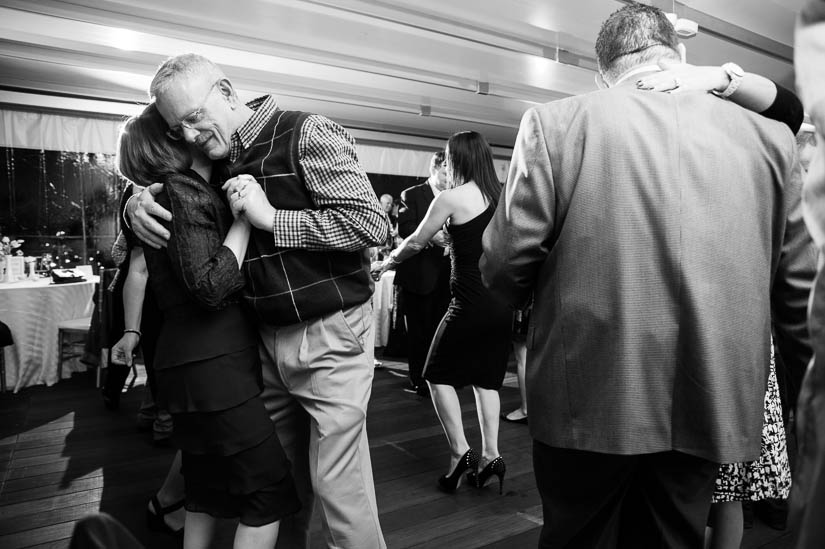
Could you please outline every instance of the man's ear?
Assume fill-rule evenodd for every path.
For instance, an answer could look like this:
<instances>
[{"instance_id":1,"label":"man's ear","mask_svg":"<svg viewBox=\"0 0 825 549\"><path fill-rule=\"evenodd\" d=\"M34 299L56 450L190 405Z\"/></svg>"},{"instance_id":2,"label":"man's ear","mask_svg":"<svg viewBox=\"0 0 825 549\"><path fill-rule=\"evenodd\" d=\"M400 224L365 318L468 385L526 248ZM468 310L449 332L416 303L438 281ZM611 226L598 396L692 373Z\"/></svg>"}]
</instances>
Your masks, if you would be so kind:
<instances>
[{"instance_id":1,"label":"man's ear","mask_svg":"<svg viewBox=\"0 0 825 549\"><path fill-rule=\"evenodd\" d=\"M684 64L687 62L686 59L686 47L683 42L679 42L677 46L677 49L679 53L681 59L681 63Z\"/></svg>"},{"instance_id":2,"label":"man's ear","mask_svg":"<svg viewBox=\"0 0 825 549\"><path fill-rule=\"evenodd\" d=\"M227 78L222 78L218 84L218 87L221 94L223 96L232 104L237 103L237 96L234 88L231 83Z\"/></svg>"},{"instance_id":3,"label":"man's ear","mask_svg":"<svg viewBox=\"0 0 825 549\"><path fill-rule=\"evenodd\" d=\"M602 72L596 72L594 77L597 88L601 90L607 89L610 87L609 85L604 79L601 73Z\"/></svg>"}]
</instances>

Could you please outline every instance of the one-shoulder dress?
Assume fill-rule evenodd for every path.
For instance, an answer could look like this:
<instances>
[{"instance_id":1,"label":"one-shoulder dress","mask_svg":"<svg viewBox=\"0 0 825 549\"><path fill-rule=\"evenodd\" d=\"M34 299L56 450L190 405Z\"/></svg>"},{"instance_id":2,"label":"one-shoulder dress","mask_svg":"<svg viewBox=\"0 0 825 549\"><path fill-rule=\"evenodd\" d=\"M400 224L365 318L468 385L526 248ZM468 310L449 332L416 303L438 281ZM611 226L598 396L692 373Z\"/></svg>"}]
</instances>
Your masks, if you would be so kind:
<instances>
[{"instance_id":1,"label":"one-shoulder dress","mask_svg":"<svg viewBox=\"0 0 825 549\"><path fill-rule=\"evenodd\" d=\"M452 265L450 283L451 301L447 311L439 325L430 348L423 376L428 382L459 387L471 385L486 389L498 390L502 385L509 356L513 313L505 304L494 297L483 284L478 264L482 253L482 234L492 218L495 209L491 204L485 211L466 223L449 225L448 230L451 241L450 253Z\"/></svg>"},{"instance_id":2,"label":"one-shoulder dress","mask_svg":"<svg viewBox=\"0 0 825 549\"><path fill-rule=\"evenodd\" d=\"M157 344L155 367L158 386L158 404L169 411L173 418L172 442L181 449L187 510L219 517L239 517L242 523L251 526L261 526L293 513L300 508L288 462L260 396L263 386L256 332L242 306L239 293L244 284L234 253L222 244L232 222L232 215L224 201L217 182L209 184L193 171L168 177L156 201L172 213L172 221L165 224L171 235L166 250L145 249L149 280L164 318Z\"/></svg>"}]
</instances>

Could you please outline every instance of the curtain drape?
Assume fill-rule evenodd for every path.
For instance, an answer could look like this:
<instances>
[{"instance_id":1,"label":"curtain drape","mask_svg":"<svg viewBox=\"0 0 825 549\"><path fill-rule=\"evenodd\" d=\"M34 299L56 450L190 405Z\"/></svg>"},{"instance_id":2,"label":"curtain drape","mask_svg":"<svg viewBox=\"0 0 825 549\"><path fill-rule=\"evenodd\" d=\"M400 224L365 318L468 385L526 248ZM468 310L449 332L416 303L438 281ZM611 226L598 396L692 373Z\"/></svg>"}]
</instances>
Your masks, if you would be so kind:
<instances>
[{"instance_id":1,"label":"curtain drape","mask_svg":"<svg viewBox=\"0 0 825 549\"><path fill-rule=\"evenodd\" d=\"M0 135L0 146L7 147L74 152L115 153L118 133L122 120L0 109L0 121L2 128ZM429 175L429 164L432 151L393 146L391 147L358 143L357 148L360 161L368 173L425 177ZM509 162L505 160L495 159L496 170L501 182L506 179Z\"/></svg>"}]
</instances>

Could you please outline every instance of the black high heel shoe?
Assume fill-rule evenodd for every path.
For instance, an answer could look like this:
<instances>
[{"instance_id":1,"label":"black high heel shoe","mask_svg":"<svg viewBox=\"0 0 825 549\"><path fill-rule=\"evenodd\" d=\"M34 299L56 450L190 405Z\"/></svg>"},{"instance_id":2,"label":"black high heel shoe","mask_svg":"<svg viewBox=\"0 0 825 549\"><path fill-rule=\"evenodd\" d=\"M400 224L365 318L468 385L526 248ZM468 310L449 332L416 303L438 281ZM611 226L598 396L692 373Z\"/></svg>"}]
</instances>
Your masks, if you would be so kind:
<instances>
[{"instance_id":1,"label":"black high heel shoe","mask_svg":"<svg viewBox=\"0 0 825 549\"><path fill-rule=\"evenodd\" d=\"M468 481L469 481L478 488L483 488L487 481L494 475L498 477L499 481L499 494L503 494L503 481L506 471L506 466L502 458L499 456L489 462L481 471L476 474L468 473Z\"/></svg>"},{"instance_id":2,"label":"black high heel shoe","mask_svg":"<svg viewBox=\"0 0 825 549\"><path fill-rule=\"evenodd\" d=\"M450 494L456 490L461 477L464 472L469 469L473 472L477 470L479 457L471 447L462 457L452 472L448 475L441 476L438 480L439 489Z\"/></svg>"},{"instance_id":3,"label":"black high heel shoe","mask_svg":"<svg viewBox=\"0 0 825 549\"><path fill-rule=\"evenodd\" d=\"M176 530L170 527L167 523L164 517L168 514L180 509L185 504L183 499L167 507L162 507L159 502L155 494L151 499L146 512L147 526L151 530L168 534L178 537L182 537L184 528L182 527Z\"/></svg>"}]
</instances>

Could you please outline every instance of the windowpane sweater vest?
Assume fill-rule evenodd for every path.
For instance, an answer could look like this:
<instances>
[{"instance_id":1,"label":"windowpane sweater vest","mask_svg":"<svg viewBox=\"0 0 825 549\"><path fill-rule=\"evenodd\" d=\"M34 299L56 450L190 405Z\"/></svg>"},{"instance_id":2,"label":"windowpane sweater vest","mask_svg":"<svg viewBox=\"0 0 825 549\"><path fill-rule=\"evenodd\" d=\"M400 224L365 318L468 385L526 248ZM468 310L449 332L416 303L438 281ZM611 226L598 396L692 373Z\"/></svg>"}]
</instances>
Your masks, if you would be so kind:
<instances>
[{"instance_id":1,"label":"windowpane sweater vest","mask_svg":"<svg viewBox=\"0 0 825 549\"><path fill-rule=\"evenodd\" d=\"M272 231L253 229L244 263L244 272L247 282L245 298L260 321L277 325L287 325L310 320L367 301L372 294L373 284L369 274L369 259L367 250L355 251L314 251L297 248L281 248L274 245ZM278 109L249 147L243 150L237 160L227 166L228 178L243 174L253 175L265 191L271 205L277 209L292 210L318 209L310 197L298 159L298 146L302 127L309 114L296 111L283 111Z\"/></svg>"}]
</instances>

